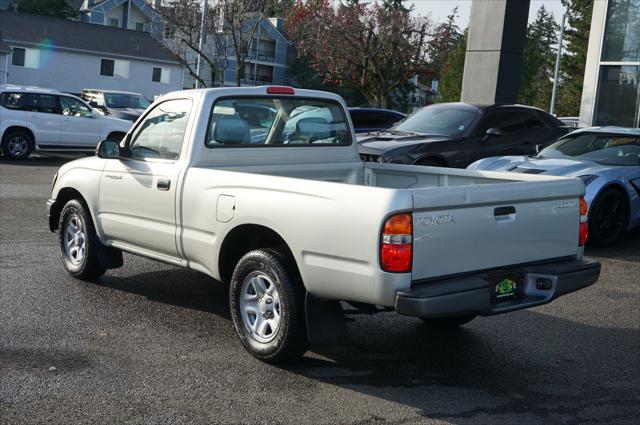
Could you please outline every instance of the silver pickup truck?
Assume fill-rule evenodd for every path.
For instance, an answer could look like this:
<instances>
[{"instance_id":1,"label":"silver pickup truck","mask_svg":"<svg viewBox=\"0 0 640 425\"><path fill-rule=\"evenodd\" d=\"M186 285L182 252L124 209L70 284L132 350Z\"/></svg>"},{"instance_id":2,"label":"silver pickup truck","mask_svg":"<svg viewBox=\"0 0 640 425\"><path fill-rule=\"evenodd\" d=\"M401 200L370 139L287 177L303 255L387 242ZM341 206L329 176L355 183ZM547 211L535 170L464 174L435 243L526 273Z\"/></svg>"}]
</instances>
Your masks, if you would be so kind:
<instances>
[{"instance_id":1,"label":"silver pickup truck","mask_svg":"<svg viewBox=\"0 0 640 425\"><path fill-rule=\"evenodd\" d=\"M237 333L248 351L263 361L274 362L301 356L311 342L326 340L344 330L344 307L370 312L392 310L424 320L429 326L459 326L479 315L493 315L540 305L596 282L601 265L582 258L587 231L583 183L578 179L362 162L359 157L351 121L343 99L330 93L271 86L267 87L194 90L171 93L153 103L121 142L106 140L99 145L95 157L81 159L62 166L54 178L51 198L48 202L50 229L58 232L61 257L66 271L78 279L93 279L123 264L122 250L201 272L229 285L230 310Z\"/></svg>"}]
</instances>

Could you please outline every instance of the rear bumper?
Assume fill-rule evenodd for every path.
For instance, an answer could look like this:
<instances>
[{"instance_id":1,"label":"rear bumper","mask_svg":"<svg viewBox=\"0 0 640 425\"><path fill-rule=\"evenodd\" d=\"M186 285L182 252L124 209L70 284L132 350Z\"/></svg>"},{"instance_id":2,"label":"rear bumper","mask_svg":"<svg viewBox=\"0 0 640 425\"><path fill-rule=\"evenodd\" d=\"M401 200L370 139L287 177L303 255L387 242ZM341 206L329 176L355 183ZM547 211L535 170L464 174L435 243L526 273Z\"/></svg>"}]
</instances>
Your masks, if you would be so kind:
<instances>
[{"instance_id":1,"label":"rear bumper","mask_svg":"<svg viewBox=\"0 0 640 425\"><path fill-rule=\"evenodd\" d=\"M395 308L398 313L409 316L430 317L443 317L473 314L487 316L528 308L548 303L565 294L590 286L598 280L601 267L599 262L584 260L564 260L555 262L526 266L518 269L524 271L524 292L521 298L498 304L491 303L491 293L487 279L487 273L480 273L425 283L415 284L408 290L399 291L396 296ZM538 284L544 281L544 285Z\"/></svg>"}]
</instances>

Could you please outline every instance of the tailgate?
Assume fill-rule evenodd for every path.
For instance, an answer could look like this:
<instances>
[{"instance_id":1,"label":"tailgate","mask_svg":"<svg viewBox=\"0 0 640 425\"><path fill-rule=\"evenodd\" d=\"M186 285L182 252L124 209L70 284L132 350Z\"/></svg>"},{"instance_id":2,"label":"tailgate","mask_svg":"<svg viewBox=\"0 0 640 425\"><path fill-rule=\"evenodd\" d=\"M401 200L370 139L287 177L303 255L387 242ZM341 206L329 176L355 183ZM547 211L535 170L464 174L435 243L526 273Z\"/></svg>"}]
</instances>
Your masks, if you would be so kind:
<instances>
[{"instance_id":1,"label":"tailgate","mask_svg":"<svg viewBox=\"0 0 640 425\"><path fill-rule=\"evenodd\" d=\"M579 198L585 192L582 183L576 179L561 179L545 181L511 182L466 186L413 190L414 245L413 252L412 279L415 280L526 263L542 260L576 255L578 250L578 238L580 217Z\"/></svg>"}]
</instances>

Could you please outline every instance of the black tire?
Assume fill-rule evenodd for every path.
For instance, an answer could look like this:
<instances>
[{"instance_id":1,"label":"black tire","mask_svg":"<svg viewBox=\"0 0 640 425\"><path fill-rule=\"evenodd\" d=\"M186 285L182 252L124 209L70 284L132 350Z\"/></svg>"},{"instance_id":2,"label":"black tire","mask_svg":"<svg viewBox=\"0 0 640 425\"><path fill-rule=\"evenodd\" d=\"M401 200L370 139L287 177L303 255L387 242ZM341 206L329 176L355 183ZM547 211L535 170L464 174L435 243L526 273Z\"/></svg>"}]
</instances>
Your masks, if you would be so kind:
<instances>
[{"instance_id":1,"label":"black tire","mask_svg":"<svg viewBox=\"0 0 640 425\"><path fill-rule=\"evenodd\" d=\"M98 258L99 241L97 237L93 223L87 208L83 203L75 199L71 199L62 209L59 222L58 233L60 253L63 264L67 272L72 276L78 279L85 280L93 280L105 273L105 269L101 267ZM69 248L71 238L73 247L80 246L74 257L73 250ZM72 223L81 232L82 236L79 233L70 231L73 226L68 227ZM70 236L75 233L79 236ZM82 251L82 255L77 254Z\"/></svg>"},{"instance_id":2,"label":"black tire","mask_svg":"<svg viewBox=\"0 0 640 425\"><path fill-rule=\"evenodd\" d=\"M440 167L447 167L448 165L442 160L435 158L423 158L415 163L415 165L427 166Z\"/></svg>"},{"instance_id":3,"label":"black tire","mask_svg":"<svg viewBox=\"0 0 640 425\"><path fill-rule=\"evenodd\" d=\"M436 318L420 318L429 328L438 329L451 329L459 327L475 319L476 315L465 315L461 316L450 317Z\"/></svg>"},{"instance_id":4,"label":"black tire","mask_svg":"<svg viewBox=\"0 0 640 425\"><path fill-rule=\"evenodd\" d=\"M292 259L281 251L276 249L260 249L249 252L240 259L232 275L229 294L230 300L230 313L237 333L244 347L255 357L265 362L276 363L298 359L307 351L308 345L304 308L305 290ZM243 306L250 301L243 301L243 296L251 297L251 281L256 278L268 283L267 291L261 292L254 286L256 314L245 313L250 309ZM251 329L253 324L258 329L260 323L273 319L276 312L278 313L278 325L275 331L269 325L265 325L265 334L271 328L271 334L262 338L257 331ZM272 283L277 291L270 300L269 290ZM261 312L263 308L268 311Z\"/></svg>"},{"instance_id":5,"label":"black tire","mask_svg":"<svg viewBox=\"0 0 640 425\"><path fill-rule=\"evenodd\" d=\"M8 132L3 136L1 145L4 157L13 160L23 160L29 157L34 148L35 144L33 138L30 133L24 130L16 129L18 130L12 130Z\"/></svg>"},{"instance_id":6,"label":"black tire","mask_svg":"<svg viewBox=\"0 0 640 425\"><path fill-rule=\"evenodd\" d=\"M624 235L627 229L629 217L629 209L626 197L621 191L614 188L609 188L604 190L598 195L593 204L588 218L589 234L589 242L596 245L605 246L616 244Z\"/></svg>"},{"instance_id":7,"label":"black tire","mask_svg":"<svg viewBox=\"0 0 640 425\"><path fill-rule=\"evenodd\" d=\"M107 140L114 140L120 142L126 135L126 133L122 132L112 132L107 136Z\"/></svg>"}]
</instances>

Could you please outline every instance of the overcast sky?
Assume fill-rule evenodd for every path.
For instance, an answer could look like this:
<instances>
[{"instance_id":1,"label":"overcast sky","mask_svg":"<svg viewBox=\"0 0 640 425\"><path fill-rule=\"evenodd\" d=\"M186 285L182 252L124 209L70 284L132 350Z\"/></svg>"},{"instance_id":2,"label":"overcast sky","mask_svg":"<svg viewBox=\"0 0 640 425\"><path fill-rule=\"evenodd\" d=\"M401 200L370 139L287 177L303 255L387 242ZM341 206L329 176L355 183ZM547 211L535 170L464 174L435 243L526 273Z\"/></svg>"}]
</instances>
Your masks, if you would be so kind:
<instances>
[{"instance_id":1,"label":"overcast sky","mask_svg":"<svg viewBox=\"0 0 640 425\"><path fill-rule=\"evenodd\" d=\"M459 6L459 17L457 21L458 25L462 28L466 27L469 21L470 12L472 0L415 0L413 1L405 1L406 6L412 4L415 6L415 12L421 15L425 15L430 12L433 20L437 23L444 21L453 8L457 5ZM533 20L537 11L543 4L549 11L553 12L556 21L560 22L561 16L564 10L560 0L531 0L529 21ZM490 0L475 0L478 1L492 1Z\"/></svg>"}]
</instances>

